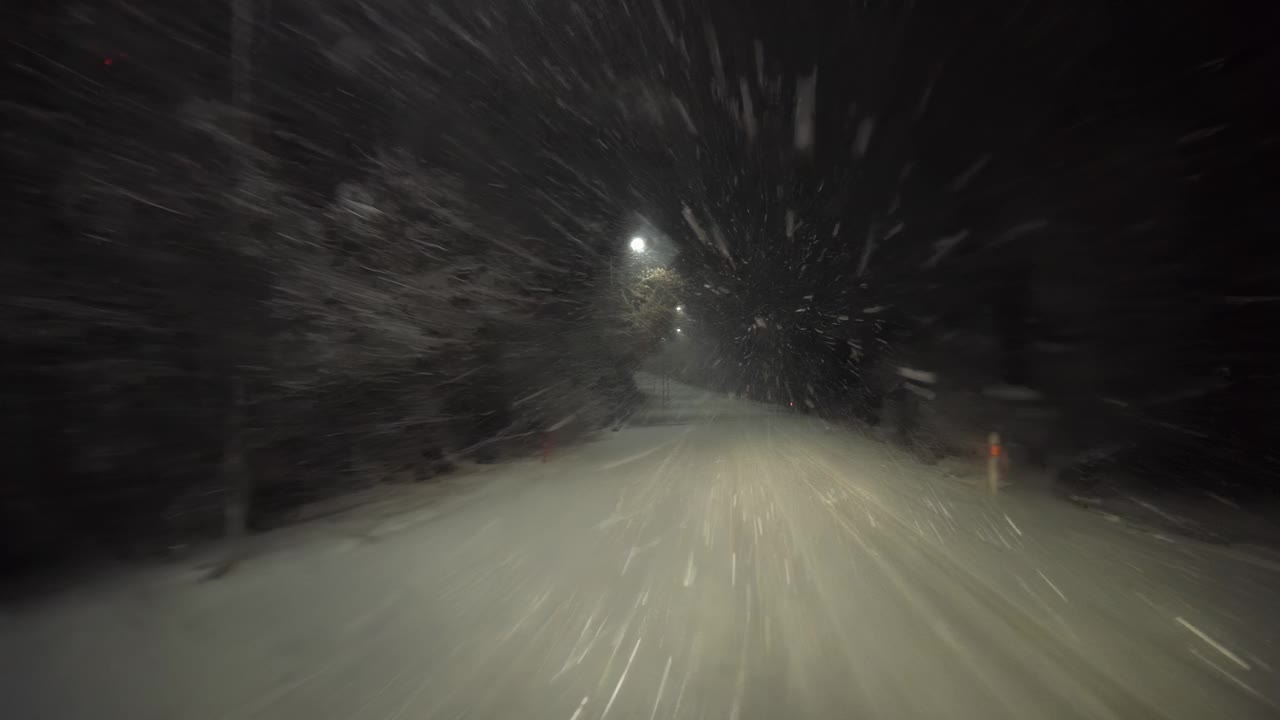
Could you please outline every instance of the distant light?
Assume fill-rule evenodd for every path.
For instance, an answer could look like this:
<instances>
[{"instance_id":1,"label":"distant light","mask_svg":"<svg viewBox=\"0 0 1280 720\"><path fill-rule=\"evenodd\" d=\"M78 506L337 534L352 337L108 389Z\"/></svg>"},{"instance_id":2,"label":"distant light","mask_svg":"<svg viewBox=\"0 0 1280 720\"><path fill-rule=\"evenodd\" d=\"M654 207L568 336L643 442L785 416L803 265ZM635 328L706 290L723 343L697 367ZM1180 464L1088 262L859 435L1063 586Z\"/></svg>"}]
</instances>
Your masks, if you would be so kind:
<instances>
[{"instance_id":1,"label":"distant light","mask_svg":"<svg viewBox=\"0 0 1280 720\"><path fill-rule=\"evenodd\" d=\"M682 329L680 328L676 328L676 332L678 333L682 333Z\"/></svg>"},{"instance_id":2,"label":"distant light","mask_svg":"<svg viewBox=\"0 0 1280 720\"><path fill-rule=\"evenodd\" d=\"M677 305L675 309L679 313L683 313L684 311L684 307L681 303L681 305Z\"/></svg>"},{"instance_id":3,"label":"distant light","mask_svg":"<svg viewBox=\"0 0 1280 720\"><path fill-rule=\"evenodd\" d=\"M646 242L644 238L637 236L630 239L630 249L636 252L643 252L646 248Z\"/></svg>"}]
</instances>

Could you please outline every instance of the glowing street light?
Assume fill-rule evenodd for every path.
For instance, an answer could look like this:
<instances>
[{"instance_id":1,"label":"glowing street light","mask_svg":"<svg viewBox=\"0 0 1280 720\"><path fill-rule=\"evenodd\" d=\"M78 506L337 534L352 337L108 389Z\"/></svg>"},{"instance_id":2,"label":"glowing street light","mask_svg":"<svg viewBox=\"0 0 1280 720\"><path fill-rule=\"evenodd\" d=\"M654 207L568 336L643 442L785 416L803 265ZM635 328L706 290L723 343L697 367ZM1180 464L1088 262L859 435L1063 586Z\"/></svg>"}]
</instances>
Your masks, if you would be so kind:
<instances>
[{"instance_id":1,"label":"glowing street light","mask_svg":"<svg viewBox=\"0 0 1280 720\"><path fill-rule=\"evenodd\" d=\"M684 311L684 305L680 304L675 307L677 313L683 313Z\"/></svg>"},{"instance_id":2,"label":"glowing street light","mask_svg":"<svg viewBox=\"0 0 1280 720\"><path fill-rule=\"evenodd\" d=\"M635 252L640 253L644 252L646 248L646 242L644 238L639 236L636 236L630 239L630 249Z\"/></svg>"},{"instance_id":3,"label":"glowing street light","mask_svg":"<svg viewBox=\"0 0 1280 720\"><path fill-rule=\"evenodd\" d=\"M682 328L676 328L676 332L679 333L683 333Z\"/></svg>"}]
</instances>

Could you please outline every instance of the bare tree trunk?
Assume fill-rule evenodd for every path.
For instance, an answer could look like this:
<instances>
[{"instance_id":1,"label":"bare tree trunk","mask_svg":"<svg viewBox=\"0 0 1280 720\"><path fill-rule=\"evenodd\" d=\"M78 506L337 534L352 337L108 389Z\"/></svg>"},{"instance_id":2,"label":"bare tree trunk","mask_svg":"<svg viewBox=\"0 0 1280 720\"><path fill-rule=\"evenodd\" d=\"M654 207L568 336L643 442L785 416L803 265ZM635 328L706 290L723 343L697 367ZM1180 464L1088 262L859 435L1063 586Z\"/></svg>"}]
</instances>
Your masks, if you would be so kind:
<instances>
[{"instance_id":1,"label":"bare tree trunk","mask_svg":"<svg viewBox=\"0 0 1280 720\"><path fill-rule=\"evenodd\" d=\"M996 329L1000 340L1001 356L1001 380L1010 385L1027 385L1031 379L1027 352L1029 344L1028 318L1030 310L1029 269L1022 264L1017 264L1010 270L1006 270L1008 276L998 290L995 300Z\"/></svg>"},{"instance_id":2,"label":"bare tree trunk","mask_svg":"<svg viewBox=\"0 0 1280 720\"><path fill-rule=\"evenodd\" d=\"M237 114L236 133L236 158L239 175L237 180L242 186L250 180L252 175L252 156L250 152L253 140L251 117L252 99L253 0L232 0L231 48L232 102Z\"/></svg>"},{"instance_id":3,"label":"bare tree trunk","mask_svg":"<svg viewBox=\"0 0 1280 720\"><path fill-rule=\"evenodd\" d=\"M247 534L249 513L252 494L252 479L245 461L245 397L243 381L239 376L233 379L233 391L232 406L228 415L227 440L224 449L221 469L227 494L224 510L226 548L223 557L210 573L211 578L221 577L230 571L243 555L244 538Z\"/></svg>"},{"instance_id":4,"label":"bare tree trunk","mask_svg":"<svg viewBox=\"0 0 1280 720\"><path fill-rule=\"evenodd\" d=\"M245 461L246 397L243 371L234 346L229 353L232 379L232 401L228 415L227 440L223 453L222 470L227 496L224 510L226 551L222 559L211 572L210 578L222 577L242 558L253 490L252 478ZM232 0L231 42L232 100L237 114L235 147L237 172L235 192L247 192L253 180L251 95L253 0ZM242 210L232 208L229 225L234 233L249 232L249 224ZM230 325L243 319L227 318L224 327L227 331L223 340L234 344L238 335Z\"/></svg>"},{"instance_id":5,"label":"bare tree trunk","mask_svg":"<svg viewBox=\"0 0 1280 720\"><path fill-rule=\"evenodd\" d=\"M661 405L665 408L669 400L670 394L670 388L667 353L668 349L665 345L662 347L661 362Z\"/></svg>"}]
</instances>

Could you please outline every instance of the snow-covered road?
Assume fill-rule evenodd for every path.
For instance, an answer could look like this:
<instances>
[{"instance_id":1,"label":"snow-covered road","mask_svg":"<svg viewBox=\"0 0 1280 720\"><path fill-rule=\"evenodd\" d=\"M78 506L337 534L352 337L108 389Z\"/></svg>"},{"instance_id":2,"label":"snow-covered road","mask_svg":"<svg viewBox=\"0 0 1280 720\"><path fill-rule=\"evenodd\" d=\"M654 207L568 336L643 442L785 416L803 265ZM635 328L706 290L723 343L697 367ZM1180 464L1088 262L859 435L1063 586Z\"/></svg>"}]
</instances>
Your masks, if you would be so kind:
<instances>
[{"instance_id":1,"label":"snow-covered road","mask_svg":"<svg viewBox=\"0 0 1280 720\"><path fill-rule=\"evenodd\" d=\"M55 602L5 612L0 630L0 705L9 718L370 720L500 718L576 720L620 718L1247 718L1280 716L1280 637L1272 614L1280 605L1280 566L1263 554L1148 533L1018 487L991 499L874 441L809 417L676 385L669 406L645 411L626 429L559 452L546 464L532 461L500 466L451 499L399 516L312 523L222 580L207 583L172 568L151 569L67 594Z\"/></svg>"}]
</instances>

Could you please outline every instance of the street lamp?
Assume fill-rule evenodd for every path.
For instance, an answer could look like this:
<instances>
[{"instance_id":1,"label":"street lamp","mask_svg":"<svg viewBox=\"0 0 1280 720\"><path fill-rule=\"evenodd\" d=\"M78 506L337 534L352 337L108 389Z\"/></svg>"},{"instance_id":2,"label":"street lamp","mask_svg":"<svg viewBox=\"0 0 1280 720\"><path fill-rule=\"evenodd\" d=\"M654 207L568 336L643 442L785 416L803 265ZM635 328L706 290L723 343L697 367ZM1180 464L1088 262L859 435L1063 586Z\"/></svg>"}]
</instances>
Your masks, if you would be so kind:
<instances>
[{"instance_id":1,"label":"street lamp","mask_svg":"<svg viewBox=\"0 0 1280 720\"><path fill-rule=\"evenodd\" d=\"M646 247L646 242L644 238L639 236L636 236L630 239L630 247L632 251L639 253L645 252Z\"/></svg>"},{"instance_id":2,"label":"street lamp","mask_svg":"<svg viewBox=\"0 0 1280 720\"><path fill-rule=\"evenodd\" d=\"M675 309L677 313L683 313L684 311L684 307L682 304L678 304Z\"/></svg>"}]
</instances>

